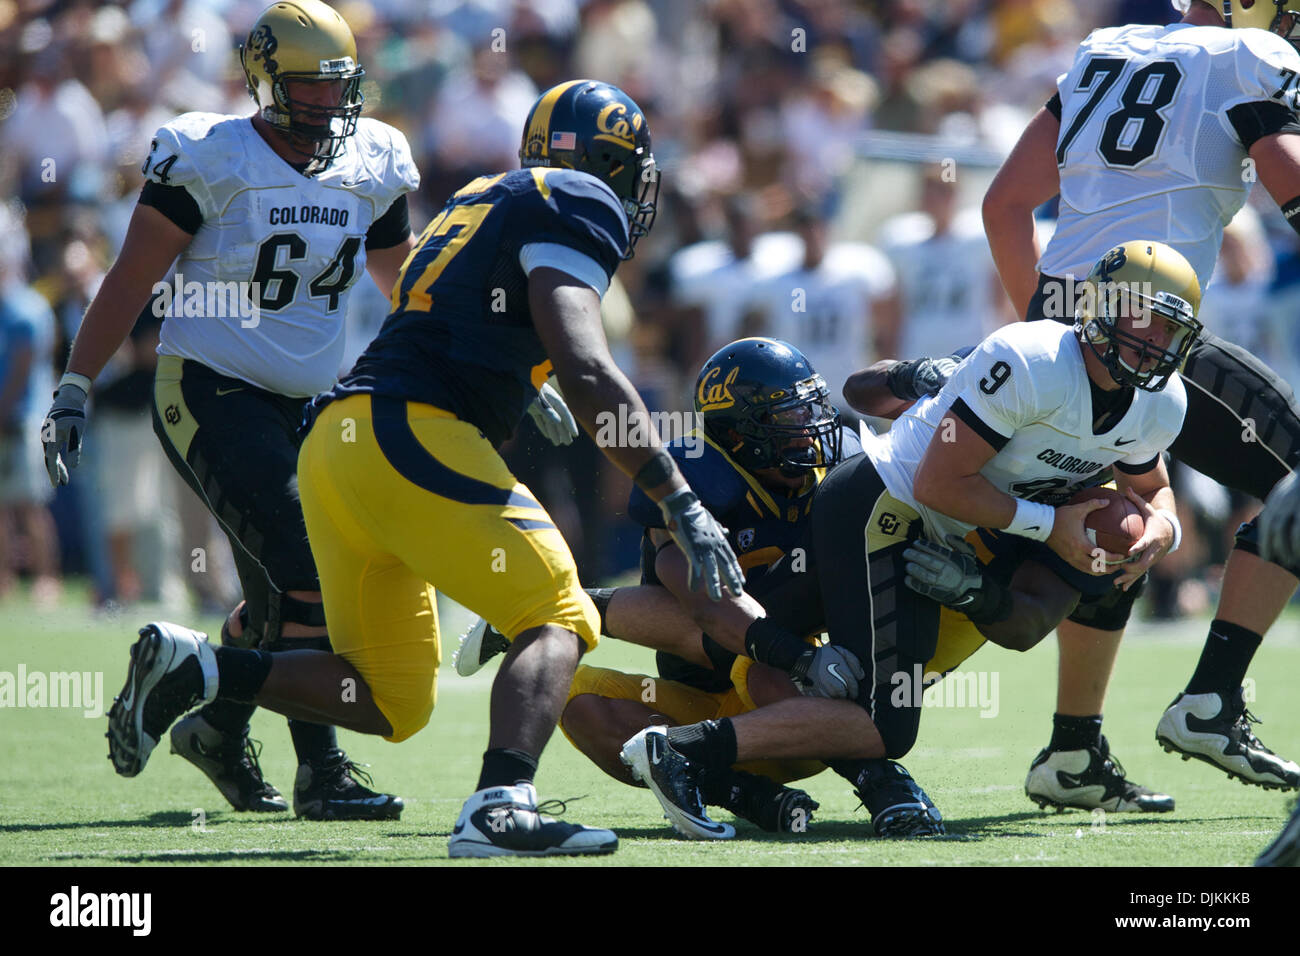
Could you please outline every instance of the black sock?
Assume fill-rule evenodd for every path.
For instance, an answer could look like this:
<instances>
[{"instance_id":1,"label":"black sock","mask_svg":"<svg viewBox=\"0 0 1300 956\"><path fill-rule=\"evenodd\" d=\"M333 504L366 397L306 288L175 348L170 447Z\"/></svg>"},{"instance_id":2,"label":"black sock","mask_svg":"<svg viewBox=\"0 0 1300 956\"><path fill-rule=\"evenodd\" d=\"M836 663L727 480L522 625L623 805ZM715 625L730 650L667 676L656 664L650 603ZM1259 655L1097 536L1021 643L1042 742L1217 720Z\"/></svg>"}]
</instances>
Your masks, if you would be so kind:
<instances>
[{"instance_id":1,"label":"black sock","mask_svg":"<svg viewBox=\"0 0 1300 956\"><path fill-rule=\"evenodd\" d=\"M500 748L485 752L480 776L476 789L480 791L492 787L508 787L523 783L532 783L538 766L536 758L522 751Z\"/></svg>"},{"instance_id":2,"label":"black sock","mask_svg":"<svg viewBox=\"0 0 1300 956\"><path fill-rule=\"evenodd\" d=\"M861 789L867 772L871 769L891 762L884 758L860 758L858 759L839 759L827 762L833 771L851 783L855 789Z\"/></svg>"},{"instance_id":3,"label":"black sock","mask_svg":"<svg viewBox=\"0 0 1300 956\"><path fill-rule=\"evenodd\" d=\"M714 770L729 767L737 761L737 742L733 724L728 717L717 720L706 720L695 724L668 728L667 735L669 743L689 760L701 768Z\"/></svg>"},{"instance_id":4,"label":"black sock","mask_svg":"<svg viewBox=\"0 0 1300 956\"><path fill-rule=\"evenodd\" d=\"M1262 640L1262 636L1241 626L1216 618L1212 623L1197 666L1185 689L1188 694L1220 693L1226 697L1232 694L1241 684L1252 659Z\"/></svg>"},{"instance_id":5,"label":"black sock","mask_svg":"<svg viewBox=\"0 0 1300 956\"><path fill-rule=\"evenodd\" d=\"M1056 712L1053 717L1053 731L1049 747L1052 751L1067 751L1087 749L1099 746L1102 722L1102 715L1080 716L1064 715Z\"/></svg>"},{"instance_id":6,"label":"black sock","mask_svg":"<svg viewBox=\"0 0 1300 956\"><path fill-rule=\"evenodd\" d=\"M331 752L338 749L335 727L289 718L288 724L299 765L306 764L318 766L325 762Z\"/></svg>"},{"instance_id":7,"label":"black sock","mask_svg":"<svg viewBox=\"0 0 1300 956\"><path fill-rule=\"evenodd\" d=\"M242 736L256 707L250 704L232 700L219 699L203 707L200 713L206 722L226 736Z\"/></svg>"},{"instance_id":8,"label":"black sock","mask_svg":"<svg viewBox=\"0 0 1300 956\"><path fill-rule=\"evenodd\" d=\"M272 656L265 651L222 646L213 648L217 662L219 694L225 700L247 703L253 699L263 686L269 674L272 663ZM238 726L242 727L247 721L246 717L240 720Z\"/></svg>"}]
</instances>

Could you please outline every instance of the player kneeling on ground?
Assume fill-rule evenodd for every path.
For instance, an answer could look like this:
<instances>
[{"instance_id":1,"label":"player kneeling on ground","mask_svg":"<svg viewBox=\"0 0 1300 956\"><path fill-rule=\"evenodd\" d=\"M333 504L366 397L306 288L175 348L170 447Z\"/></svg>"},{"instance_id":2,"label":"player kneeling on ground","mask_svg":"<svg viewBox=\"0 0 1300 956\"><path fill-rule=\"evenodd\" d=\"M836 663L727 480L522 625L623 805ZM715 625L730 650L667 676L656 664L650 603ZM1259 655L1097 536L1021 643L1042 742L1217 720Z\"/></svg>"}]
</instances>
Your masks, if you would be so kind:
<instances>
[{"instance_id":1,"label":"player kneeling on ground","mask_svg":"<svg viewBox=\"0 0 1300 956\"><path fill-rule=\"evenodd\" d=\"M757 660L775 660L800 651L782 616L818 610L833 645L874 664L873 680L863 683L836 725L810 708L847 706L845 701L786 700L730 719L678 729L701 739L686 756L706 770L736 759L817 757L832 754L842 738L870 741L872 756L902 757L913 745L919 724L921 696L893 693L924 662L940 658L941 603L960 610L993 642L1021 651L1035 645L1075 608L1081 588L1129 588L1174 542L1173 498L1160 454L1181 426L1186 399L1176 371L1201 328L1194 316L1200 289L1184 259L1166 246L1141 241L1111 250L1090 276L1095 299L1071 330L1021 325L1002 328L979 345L937 395L924 399L887 434L866 442L867 454L833 470L818 488L810 531L809 573L791 573L789 561L779 562L750 593L773 612L748 628L745 642ZM1064 504L1114 464L1118 483L1145 518L1144 532L1125 555L1100 551L1084 532L1086 516L1106 504L1104 499ZM984 571L966 551L965 539L978 528L1003 529L995 538L1024 549L1008 582ZM1106 802L1115 810L1145 798L1142 789L1126 783L1104 755L1098 766L1078 767L1104 789L1117 788ZM667 740L647 742L652 730L629 741L629 749L654 747L658 757L675 749ZM1049 492L1061 496L1059 508L1038 500ZM1117 573L1105 562L1126 562Z\"/></svg>"},{"instance_id":2,"label":"player kneeling on ground","mask_svg":"<svg viewBox=\"0 0 1300 956\"><path fill-rule=\"evenodd\" d=\"M641 587L589 590L601 614L602 633L657 650L658 678L587 666L578 669L560 725L568 737L603 770L623 782L636 783L646 768L631 769L619 758L624 742L642 728L719 720L799 693L790 676L798 677L810 693L844 697L848 685L833 678L830 665L844 662L839 649L803 645L786 671L755 662L744 654L745 629L765 611L744 596L710 603L688 589L685 564L648 497L634 489L628 514L644 526ZM801 352L786 343L767 338L748 338L726 345L704 364L697 382L695 408L700 428L668 444L669 451L711 512L732 530L727 533L746 573L746 588L761 586L767 567L793 550L807 533L814 493L830 467L862 450L855 431L841 426L822 379ZM715 768L697 775L672 761L652 765L663 791L675 793L670 819L683 836L729 838L733 828L707 819L705 805L719 806L769 831L801 831L818 805L805 793L779 784L820 772L825 765L815 760L773 761ZM831 764L859 787L881 836L910 836L943 831L927 799L902 768L886 760L846 761ZM457 671L468 676L508 644L481 620L466 636L457 657ZM690 748L670 726L667 736Z\"/></svg>"},{"instance_id":3,"label":"player kneeling on ground","mask_svg":"<svg viewBox=\"0 0 1300 956\"><path fill-rule=\"evenodd\" d=\"M529 113L520 154L525 169L477 178L456 193L423 234L393 287L393 312L354 368L334 389L317 397L298 465L303 511L319 570L335 654L307 651L281 655L207 645L202 635L176 628L150 628L136 645L126 687L110 718L110 753L119 769L139 772L161 733L190 703L219 696L258 703L280 712L311 715L397 742L419 732L433 712L440 655L434 586L490 621L513 642L492 689L490 740L476 792L467 800L451 833L450 856L608 853L618 846L612 831L559 822L540 815L532 782L540 753L552 733L581 652L597 645L598 612L578 584L572 556L550 517L525 486L515 480L495 450L532 406L557 438L571 440L573 417L594 435L597 416L623 405L630 416L648 421L643 403L610 358L600 323L600 300L615 270L653 223L658 182L645 117L626 93L606 84L577 79L545 91ZM742 574L719 526L701 505L651 430L649 446L602 449L656 504L689 565L691 586L704 582L715 599L724 584L740 594ZM544 379L552 364L574 413Z\"/></svg>"}]
</instances>

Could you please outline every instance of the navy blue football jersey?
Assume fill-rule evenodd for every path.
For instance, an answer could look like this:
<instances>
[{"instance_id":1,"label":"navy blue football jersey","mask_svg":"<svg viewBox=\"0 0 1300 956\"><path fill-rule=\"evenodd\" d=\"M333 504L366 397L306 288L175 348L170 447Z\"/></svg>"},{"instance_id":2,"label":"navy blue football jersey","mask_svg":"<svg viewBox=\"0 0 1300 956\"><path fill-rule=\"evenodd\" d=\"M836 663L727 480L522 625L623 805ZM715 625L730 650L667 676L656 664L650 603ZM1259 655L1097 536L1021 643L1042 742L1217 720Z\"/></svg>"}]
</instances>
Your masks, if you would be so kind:
<instances>
[{"instance_id":1,"label":"navy blue football jersey","mask_svg":"<svg viewBox=\"0 0 1300 956\"><path fill-rule=\"evenodd\" d=\"M827 469L815 469L815 480L801 491L788 495L766 489L712 441L695 429L689 437L694 450L703 452L691 458L685 440L678 438L666 446L682 474L703 505L728 531L728 540L750 584L797 543L811 511L814 490ZM629 516L644 528L664 528L664 522L659 508L640 488L633 487L628 506ZM845 459L863 450L857 434L852 428L842 428L841 453Z\"/></svg>"},{"instance_id":2,"label":"navy blue football jersey","mask_svg":"<svg viewBox=\"0 0 1300 956\"><path fill-rule=\"evenodd\" d=\"M613 191L591 175L566 169L528 168L474 180L457 192L421 235L392 292L390 315L351 371L330 391L316 400L318 405L347 394L370 393L438 406L477 426L494 445L510 437L549 370L549 361L530 317L526 275L519 261L521 248L531 243L552 243L571 248L597 262L611 278L628 244L628 219Z\"/></svg>"},{"instance_id":3,"label":"navy blue football jersey","mask_svg":"<svg viewBox=\"0 0 1300 956\"><path fill-rule=\"evenodd\" d=\"M680 437L666 446L682 474L707 510L728 530L728 540L745 574L747 585L752 586L770 566L796 546L807 527L816 488L827 469L815 469L815 480L800 491L787 495L765 489L718 446L696 430L691 433L692 445L703 452L690 458L685 442ZM719 692L730 688L730 663L736 656L705 635L703 648L715 666L707 669L668 652L657 651L656 660L660 676L709 692ZM639 488L634 487L629 500L629 516L647 529L665 527L661 511ZM642 583L659 584L654 568L655 550L646 534L642 543ZM841 429L841 456L846 459L862 452L862 446L856 429Z\"/></svg>"}]
</instances>

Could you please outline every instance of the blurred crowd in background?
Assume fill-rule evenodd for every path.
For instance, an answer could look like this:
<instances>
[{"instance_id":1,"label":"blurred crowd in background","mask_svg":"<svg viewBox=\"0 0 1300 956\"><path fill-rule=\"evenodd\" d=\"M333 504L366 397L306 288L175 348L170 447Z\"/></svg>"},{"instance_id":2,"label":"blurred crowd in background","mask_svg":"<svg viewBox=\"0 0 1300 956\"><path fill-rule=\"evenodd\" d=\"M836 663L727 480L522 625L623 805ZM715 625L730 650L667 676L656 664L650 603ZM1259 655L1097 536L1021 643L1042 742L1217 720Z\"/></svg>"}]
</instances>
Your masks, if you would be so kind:
<instances>
[{"instance_id":1,"label":"blurred crowd in background","mask_svg":"<svg viewBox=\"0 0 1300 956\"><path fill-rule=\"evenodd\" d=\"M985 183L1073 58L1076 44L1096 26L1178 19L1167 0L365 0L334 3L357 35L368 113L405 132L424 180L411 216L417 233L454 190L476 175L515 167L523 121L539 90L582 75L621 85L646 111L663 180L658 221L605 299L605 319L613 351L652 409L689 409L697 370L714 349L747 333L782 337L804 350L836 396L847 374L879 358L946 353L1015 318L993 271L978 208ZM56 601L65 575L86 575L100 607L149 600L227 610L238 589L223 536L164 459L148 420L158 323L145 315L95 387L85 454L70 486L53 493L41 464L38 429L85 308L117 253L143 180L139 169L156 128L183 111L252 114L236 50L265 4L260 0L139 0L123 3L0 0L0 597L25 575L37 601ZM1294 382L1300 361L1300 275L1300 247L1261 188L1231 227L1202 311L1208 327L1253 350ZM545 502L570 542L584 580L597 584L636 566L638 533L623 517L629 484L587 440L554 450L527 423L505 452L514 470ZM1168 565L1147 612L1168 617L1203 608L1239 515L1252 506L1187 473L1176 476L1188 526L1204 528ZM386 315L386 297L363 275L349 306L349 363Z\"/></svg>"}]
</instances>

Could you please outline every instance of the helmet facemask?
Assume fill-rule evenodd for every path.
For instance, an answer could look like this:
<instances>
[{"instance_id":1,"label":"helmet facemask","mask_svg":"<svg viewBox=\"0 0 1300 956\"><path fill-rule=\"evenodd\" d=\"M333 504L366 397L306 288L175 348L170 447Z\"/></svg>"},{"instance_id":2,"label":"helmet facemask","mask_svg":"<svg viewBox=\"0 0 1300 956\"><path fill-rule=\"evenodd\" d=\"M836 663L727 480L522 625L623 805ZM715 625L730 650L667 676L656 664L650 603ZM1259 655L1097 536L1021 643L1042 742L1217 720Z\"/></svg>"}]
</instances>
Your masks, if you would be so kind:
<instances>
[{"instance_id":1,"label":"helmet facemask","mask_svg":"<svg viewBox=\"0 0 1300 956\"><path fill-rule=\"evenodd\" d=\"M752 468L778 467L782 475L789 478L803 477L812 469L831 466L839 462L841 453L841 417L837 408L829 402L828 389L821 375L816 374L795 384L789 396L764 408L753 420L738 422L737 429L748 446L745 463Z\"/></svg>"},{"instance_id":2,"label":"helmet facemask","mask_svg":"<svg viewBox=\"0 0 1300 956\"><path fill-rule=\"evenodd\" d=\"M1118 384L1157 393L1166 386L1171 375L1181 369L1203 326L1194 316L1191 304L1178 296L1162 290L1152 294L1143 284L1118 281L1091 287L1096 300L1092 310L1082 309L1076 320L1076 330ZM1154 324L1166 332L1163 345L1130 331L1146 332Z\"/></svg>"},{"instance_id":3,"label":"helmet facemask","mask_svg":"<svg viewBox=\"0 0 1300 956\"><path fill-rule=\"evenodd\" d=\"M660 174L652 154L647 153L640 163L640 171L638 176L639 190L630 197L622 198L622 204L629 221L629 239L628 248L623 257L624 261L632 259L637 241L650 232L657 214L657 202L660 185Z\"/></svg>"}]
</instances>

